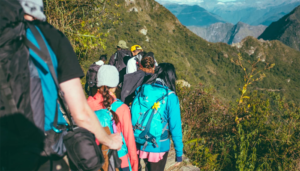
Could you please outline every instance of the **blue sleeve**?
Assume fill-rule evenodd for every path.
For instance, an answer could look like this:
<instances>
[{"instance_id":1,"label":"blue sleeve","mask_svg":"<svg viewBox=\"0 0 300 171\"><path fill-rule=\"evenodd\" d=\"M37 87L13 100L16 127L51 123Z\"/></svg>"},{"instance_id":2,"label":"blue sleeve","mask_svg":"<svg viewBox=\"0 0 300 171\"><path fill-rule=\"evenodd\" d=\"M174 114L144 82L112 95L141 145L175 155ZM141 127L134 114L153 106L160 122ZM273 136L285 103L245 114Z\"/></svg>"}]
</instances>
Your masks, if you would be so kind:
<instances>
[{"instance_id":1,"label":"blue sleeve","mask_svg":"<svg viewBox=\"0 0 300 171\"><path fill-rule=\"evenodd\" d=\"M182 127L180 110L180 106L178 97L174 94L170 94L168 98L168 114L169 124L169 128L175 148L176 154L176 160L177 162L181 162L182 160L183 151L182 132Z\"/></svg>"}]
</instances>

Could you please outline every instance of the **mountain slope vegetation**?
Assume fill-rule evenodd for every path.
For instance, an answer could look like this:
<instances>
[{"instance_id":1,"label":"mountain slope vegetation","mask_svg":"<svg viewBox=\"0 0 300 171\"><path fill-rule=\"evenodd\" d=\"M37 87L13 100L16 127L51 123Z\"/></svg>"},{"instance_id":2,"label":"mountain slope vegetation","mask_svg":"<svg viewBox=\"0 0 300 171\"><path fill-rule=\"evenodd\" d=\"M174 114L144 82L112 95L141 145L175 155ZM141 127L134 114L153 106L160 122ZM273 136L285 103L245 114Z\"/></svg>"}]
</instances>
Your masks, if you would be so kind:
<instances>
[{"instance_id":1,"label":"mountain slope vegetation","mask_svg":"<svg viewBox=\"0 0 300 171\"><path fill-rule=\"evenodd\" d=\"M80 55L80 61L85 72L92 62L96 61L101 54L108 54L109 58L115 51L117 42L122 39L128 42L128 47L137 44L142 46L145 51L153 51L159 63L164 62L169 62L174 64L176 68L178 79L183 79L195 86L201 83L216 88L216 96L227 102L235 100L239 97L239 89L243 84L243 72L241 68L232 63L230 59L237 59L239 52L246 61L256 61L258 57L269 63L276 63L276 65L271 71L267 72L264 82L254 85L258 89L277 89L286 94L289 99L297 101L300 94L300 70L299 52L286 46L278 41L262 42L250 37L245 38L240 44L232 46L222 43L211 43L199 37L183 26L175 16L163 6L153 0L111 0L104 5L99 7L100 11L106 11L106 13L101 13L95 16L100 18L98 27L94 20L85 23L84 29L88 31L91 27L105 36L101 39L105 47L99 45L95 48L85 51L84 55ZM91 6L81 6L80 10L84 10L84 16L89 16L94 8ZM82 23L87 20L82 17L77 19L80 24L75 26L82 29ZM72 8L81 1L70 0L68 4ZM73 45L77 47L78 41L75 36ZM59 7L67 11L69 7L67 5ZM52 21L55 21L52 17Z\"/></svg>"},{"instance_id":2,"label":"mountain slope vegetation","mask_svg":"<svg viewBox=\"0 0 300 171\"><path fill-rule=\"evenodd\" d=\"M290 13L282 18L278 21L271 24L259 37L265 40L279 40L285 44L297 50L300 50L300 6L299 6Z\"/></svg>"},{"instance_id":3,"label":"mountain slope vegetation","mask_svg":"<svg viewBox=\"0 0 300 171\"><path fill-rule=\"evenodd\" d=\"M216 23L209 26L203 27L191 26L187 27L193 32L199 36L210 42L222 42L230 44L239 42L243 39L248 36L251 36L256 38L265 30L266 26L261 25L257 26L251 26L247 24L240 22L239 22L235 25L234 25L230 23Z\"/></svg>"}]
</instances>

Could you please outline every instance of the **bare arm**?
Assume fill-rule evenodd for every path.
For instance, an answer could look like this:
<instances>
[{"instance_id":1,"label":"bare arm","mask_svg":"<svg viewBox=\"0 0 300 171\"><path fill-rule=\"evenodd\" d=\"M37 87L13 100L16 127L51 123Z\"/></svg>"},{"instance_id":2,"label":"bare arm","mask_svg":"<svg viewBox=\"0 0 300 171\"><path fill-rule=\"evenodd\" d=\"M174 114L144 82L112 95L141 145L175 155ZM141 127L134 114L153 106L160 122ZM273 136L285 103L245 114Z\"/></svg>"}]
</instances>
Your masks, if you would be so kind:
<instances>
[{"instance_id":1,"label":"bare arm","mask_svg":"<svg viewBox=\"0 0 300 171\"><path fill-rule=\"evenodd\" d=\"M79 78L75 78L64 82L60 84L62 91L64 92L66 101L70 109L73 118L78 126L84 128L88 130L94 134L101 144L103 144L107 146L111 149L118 149L121 147L122 143L122 139L120 135L120 134L107 135L106 133L99 122L97 117L93 111L91 109L87 103L81 84L80 80Z\"/></svg>"}]
</instances>

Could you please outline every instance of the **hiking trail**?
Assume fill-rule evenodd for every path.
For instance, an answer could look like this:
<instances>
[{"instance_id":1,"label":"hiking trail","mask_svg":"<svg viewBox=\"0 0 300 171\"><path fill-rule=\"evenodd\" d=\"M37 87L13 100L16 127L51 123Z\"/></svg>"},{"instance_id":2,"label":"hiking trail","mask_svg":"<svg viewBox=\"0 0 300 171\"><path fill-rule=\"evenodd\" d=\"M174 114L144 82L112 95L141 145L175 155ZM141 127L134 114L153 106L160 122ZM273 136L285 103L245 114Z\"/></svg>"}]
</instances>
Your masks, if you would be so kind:
<instances>
[{"instance_id":1,"label":"hiking trail","mask_svg":"<svg viewBox=\"0 0 300 171\"><path fill-rule=\"evenodd\" d=\"M200 171L200 169L192 165L188 158L184 155L183 156L183 162L177 167L176 167L173 165L177 162L175 162L175 156L176 156L174 148L171 148L168 155L167 162L165 167L165 171ZM143 169L141 170L144 171L145 171L144 167L144 163L142 162Z\"/></svg>"}]
</instances>

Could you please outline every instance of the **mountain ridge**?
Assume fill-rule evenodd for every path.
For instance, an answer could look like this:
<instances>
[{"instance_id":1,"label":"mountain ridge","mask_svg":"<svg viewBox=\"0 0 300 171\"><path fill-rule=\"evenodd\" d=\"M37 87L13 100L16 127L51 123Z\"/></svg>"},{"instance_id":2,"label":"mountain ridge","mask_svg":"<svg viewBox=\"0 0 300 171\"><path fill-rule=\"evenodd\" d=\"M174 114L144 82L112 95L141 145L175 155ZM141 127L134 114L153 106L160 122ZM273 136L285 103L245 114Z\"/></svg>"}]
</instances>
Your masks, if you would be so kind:
<instances>
[{"instance_id":1,"label":"mountain ridge","mask_svg":"<svg viewBox=\"0 0 300 171\"><path fill-rule=\"evenodd\" d=\"M170 5L165 5L165 6L170 12L174 14L183 25L188 26L194 25L197 26L205 26L218 22L227 22L215 14L209 12L205 9L197 5L191 5L193 6L187 5L169 4Z\"/></svg>"},{"instance_id":2,"label":"mountain ridge","mask_svg":"<svg viewBox=\"0 0 300 171\"><path fill-rule=\"evenodd\" d=\"M248 36L252 36L256 38L265 30L266 26L261 25L257 26L251 26L245 23L239 22L235 25L234 25L230 23L216 23L206 27L200 27L190 26L186 28L188 28L193 32L199 36L210 42L223 42L229 44L240 42L243 39Z\"/></svg>"},{"instance_id":3,"label":"mountain ridge","mask_svg":"<svg viewBox=\"0 0 300 171\"><path fill-rule=\"evenodd\" d=\"M285 44L297 50L300 50L300 30L299 32L300 26L300 6L296 8L290 13L286 15L276 22L274 22L258 37L266 40L279 40Z\"/></svg>"},{"instance_id":4,"label":"mountain ridge","mask_svg":"<svg viewBox=\"0 0 300 171\"><path fill-rule=\"evenodd\" d=\"M300 2L294 2L290 3L284 3L277 5L272 6L268 6L264 8L248 7L235 8L231 9L225 8L216 8L212 10L209 11L220 16L225 20L231 23L235 24L240 21L255 26L263 24L268 26L269 25L273 22L278 20L285 15L289 13L296 7L300 4Z\"/></svg>"}]
</instances>

